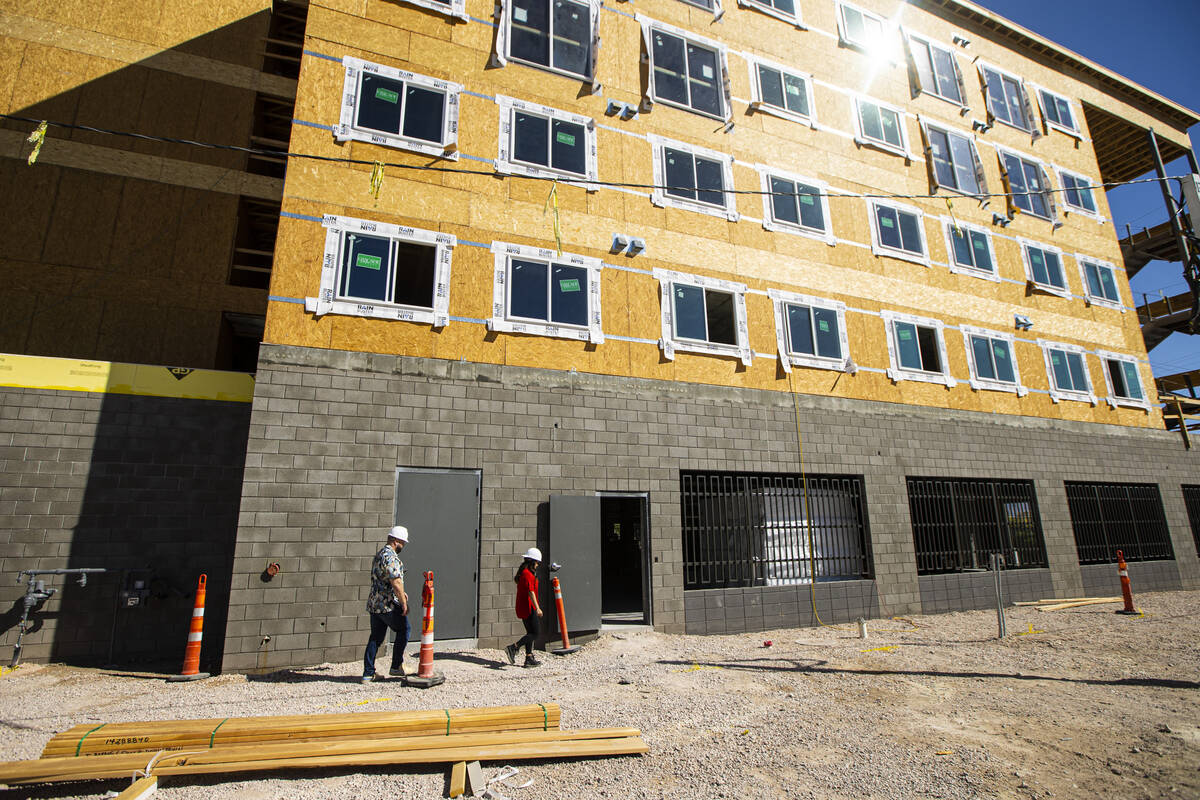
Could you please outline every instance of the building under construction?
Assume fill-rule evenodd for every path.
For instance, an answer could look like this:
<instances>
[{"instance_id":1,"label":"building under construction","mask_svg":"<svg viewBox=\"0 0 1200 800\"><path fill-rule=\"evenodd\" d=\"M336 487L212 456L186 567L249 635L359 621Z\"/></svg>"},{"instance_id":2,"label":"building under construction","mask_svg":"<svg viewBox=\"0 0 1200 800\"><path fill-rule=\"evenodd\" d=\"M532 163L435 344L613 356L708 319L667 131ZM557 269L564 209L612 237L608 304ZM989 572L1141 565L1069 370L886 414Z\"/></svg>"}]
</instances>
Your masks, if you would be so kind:
<instances>
[{"instance_id":1,"label":"building under construction","mask_svg":"<svg viewBox=\"0 0 1200 800\"><path fill-rule=\"evenodd\" d=\"M216 3L200 9L142 0L103 6L70 3L2 12L6 209L3 260L12 296L3 332L0 504L5 569L108 568L90 587L65 586L27 638L26 658L128 660L181 653L195 574L209 573L205 666L238 671L359 658L365 640L370 561L392 523L409 527L408 576L435 572L438 641L492 648L515 637L511 574L530 545L558 563L573 632L639 623L667 633L728 633L878 616L975 608L994 602L990 564L999 555L1009 600L1113 592L1121 549L1137 589L1200 588L1200 465L1187 440L1187 398L1162 410L1141 325L1165 317L1128 288L1134 259L1167 255L1194 271L1189 221L1166 180L1167 226L1142 233L1115 229L1104 189L1139 177L1198 172L1186 131L1200 116L966 0L641 0L332 0Z\"/></svg>"}]
</instances>

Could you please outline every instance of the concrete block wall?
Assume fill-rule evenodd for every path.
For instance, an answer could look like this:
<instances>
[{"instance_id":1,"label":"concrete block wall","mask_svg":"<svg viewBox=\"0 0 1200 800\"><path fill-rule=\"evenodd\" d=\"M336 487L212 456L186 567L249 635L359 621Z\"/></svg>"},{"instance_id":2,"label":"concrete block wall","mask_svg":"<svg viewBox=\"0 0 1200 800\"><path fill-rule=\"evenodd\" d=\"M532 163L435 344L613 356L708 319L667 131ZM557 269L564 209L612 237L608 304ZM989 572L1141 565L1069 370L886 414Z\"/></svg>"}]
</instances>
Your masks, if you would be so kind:
<instances>
[{"instance_id":1,"label":"concrete block wall","mask_svg":"<svg viewBox=\"0 0 1200 800\"><path fill-rule=\"evenodd\" d=\"M58 592L32 614L36 627L23 638L23 660L130 665L150 662L179 670L185 648L198 575L208 573L207 602L201 669L220 668L231 562L250 413L250 404L0 387L0 648L15 644L25 585L14 582L20 570L101 567L109 572L89 578L86 588L63 576L42 576ZM149 570L151 597L144 609L116 609L126 570Z\"/></svg>"},{"instance_id":2,"label":"concrete block wall","mask_svg":"<svg viewBox=\"0 0 1200 800\"><path fill-rule=\"evenodd\" d=\"M1132 590L1135 594L1140 591L1164 591L1177 590L1185 586L1180 561L1151 561L1128 563L1128 571ZM1080 568L1084 591L1087 596L1120 596L1122 592L1117 564L1105 564L1087 565ZM1186 563L1186 558L1181 560Z\"/></svg>"},{"instance_id":3,"label":"concrete block wall","mask_svg":"<svg viewBox=\"0 0 1200 800\"><path fill-rule=\"evenodd\" d=\"M859 618L879 618L880 610L875 582L868 580L850 580L817 584L815 591L808 583L789 586L699 590L685 591L686 632L690 634L713 634L749 632L787 628L851 622Z\"/></svg>"},{"instance_id":4,"label":"concrete block wall","mask_svg":"<svg viewBox=\"0 0 1200 800\"><path fill-rule=\"evenodd\" d=\"M971 572L922 576L918 579L922 602L922 611L927 614L995 607L995 593L994 574L990 572ZM1002 590L1005 605L1020 601L1032 601L1056 596L1052 573L1047 569L1016 569L1002 572Z\"/></svg>"},{"instance_id":5,"label":"concrete block wall","mask_svg":"<svg viewBox=\"0 0 1200 800\"><path fill-rule=\"evenodd\" d=\"M521 551L537 543L538 509L553 494L589 494L599 491L645 492L649 495L654 627L667 633L696 629L683 587L679 473L680 469L799 472L798 425L807 471L864 475L873 552L878 613L888 615L921 611L924 601L915 569L905 475L1034 479L1055 592L1084 593L1062 481L1071 479L1159 483L1184 587L1200 586L1200 574L1179 486L1200 478L1200 455L1187 452L1176 434L1115 426L943 410L806 395L800 397L798 417L790 394L534 369L267 344L260 356L231 596L225 668L235 670L357 659L366 639L365 601L370 560L392 518L396 466L478 469L483 474L478 644L489 648L519 633L511 611L511 572ZM258 578L268 560L281 562L284 573L269 585ZM782 597L764 618L790 619L791 607ZM756 589L757 602L766 604L773 593Z\"/></svg>"}]
</instances>

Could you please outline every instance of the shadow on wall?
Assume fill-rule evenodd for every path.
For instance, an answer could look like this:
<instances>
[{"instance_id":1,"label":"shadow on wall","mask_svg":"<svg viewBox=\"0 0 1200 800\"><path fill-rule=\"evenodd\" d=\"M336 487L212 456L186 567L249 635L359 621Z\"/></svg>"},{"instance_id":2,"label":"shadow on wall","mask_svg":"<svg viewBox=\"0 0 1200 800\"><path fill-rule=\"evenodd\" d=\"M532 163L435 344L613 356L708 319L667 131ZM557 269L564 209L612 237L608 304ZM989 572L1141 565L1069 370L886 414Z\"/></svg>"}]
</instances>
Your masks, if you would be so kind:
<instances>
[{"instance_id":1,"label":"shadow on wall","mask_svg":"<svg viewBox=\"0 0 1200 800\"><path fill-rule=\"evenodd\" d=\"M32 613L24 658L77 664L160 665L167 673L180 671L198 576L208 573L202 671L220 670L250 413L250 403L14 389L23 417L0 419L22 451L6 461L0 492L17 491L36 509L0 536L8 569L105 568L81 588L71 576L42 576L58 593ZM267 295L262 287L230 285L230 266L239 226L239 195L211 190L196 176L219 174L235 177L244 170L273 176L238 153L50 127L40 161L27 167L23 140L33 125L4 120L0 125L6 155L21 141L21 158L0 157L0 237L6 260L6 321L0 328L0 352L136 363L222 367L222 313L263 314ZM242 146L250 144L259 98L248 79L205 80L200 66L214 65L213 74L250 76L264 67L263 49L272 14L266 9L22 108L17 91L10 113L25 117ZM15 642L23 589L8 574L0 591L0 629L6 643ZM40 47L44 75L77 75L98 60ZM172 183L162 182L147 156L171 159ZM139 605L127 607L126 589L133 589ZM32 92L46 80L24 84Z\"/></svg>"}]
</instances>

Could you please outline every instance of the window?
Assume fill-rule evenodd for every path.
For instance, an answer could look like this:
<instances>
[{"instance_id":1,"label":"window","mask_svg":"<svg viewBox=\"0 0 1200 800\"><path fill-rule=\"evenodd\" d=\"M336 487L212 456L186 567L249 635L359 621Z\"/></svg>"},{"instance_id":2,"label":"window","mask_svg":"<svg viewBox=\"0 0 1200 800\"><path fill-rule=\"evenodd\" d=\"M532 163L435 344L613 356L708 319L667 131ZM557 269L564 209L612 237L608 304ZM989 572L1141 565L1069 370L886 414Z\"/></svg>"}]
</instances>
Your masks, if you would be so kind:
<instances>
[{"instance_id":1,"label":"window","mask_svg":"<svg viewBox=\"0 0 1200 800\"><path fill-rule=\"evenodd\" d=\"M1137 361L1129 356L1113 353L1101 352L1099 355L1103 364L1108 392L1108 402L1111 407L1131 406L1148 410L1149 404L1143 390Z\"/></svg>"},{"instance_id":2,"label":"window","mask_svg":"<svg viewBox=\"0 0 1200 800\"><path fill-rule=\"evenodd\" d=\"M995 258L992 248L990 234L984 229L949 218L943 218L947 239L947 246L950 259L950 268L952 272L999 280L995 267Z\"/></svg>"},{"instance_id":3,"label":"window","mask_svg":"<svg viewBox=\"0 0 1200 800\"><path fill-rule=\"evenodd\" d=\"M662 102L720 119L727 119L729 111L724 48L718 44L670 26L649 20L639 15L642 26L644 43L650 59L650 75L647 100Z\"/></svg>"},{"instance_id":4,"label":"window","mask_svg":"<svg viewBox=\"0 0 1200 800\"><path fill-rule=\"evenodd\" d=\"M679 471L680 487L683 578L685 590L755 586L780 586L810 583L814 578L826 585L828 581L870 579L873 575L865 486L862 476L817 474Z\"/></svg>"},{"instance_id":5,"label":"window","mask_svg":"<svg viewBox=\"0 0 1200 800\"><path fill-rule=\"evenodd\" d=\"M1020 383L1013 335L961 325L971 374L971 388L1014 392L1024 397L1028 392Z\"/></svg>"},{"instance_id":6,"label":"window","mask_svg":"<svg viewBox=\"0 0 1200 800\"><path fill-rule=\"evenodd\" d=\"M1092 392L1086 360L1086 351L1081 347L1039 340L1039 345L1042 347L1047 367L1051 396L1055 403L1064 399L1084 401L1095 404L1096 399Z\"/></svg>"},{"instance_id":7,"label":"window","mask_svg":"<svg viewBox=\"0 0 1200 800\"><path fill-rule=\"evenodd\" d=\"M763 196L764 218L763 225L766 230L797 233L818 238L833 246L836 242L829 220L828 186L821 182L764 167L759 167Z\"/></svg>"},{"instance_id":8,"label":"window","mask_svg":"<svg viewBox=\"0 0 1200 800\"><path fill-rule=\"evenodd\" d=\"M882 311L881 315L887 328L887 340L891 367L886 373L892 381L910 380L940 383L952 388L957 382L950 376L943 334L943 324L939 321L886 311Z\"/></svg>"},{"instance_id":9,"label":"window","mask_svg":"<svg viewBox=\"0 0 1200 800\"><path fill-rule=\"evenodd\" d=\"M710 214L736 220L738 216L733 198L725 189L733 186L732 173L732 158L727 155L650 135L648 137L654 149L654 189L650 196L655 205L673 207Z\"/></svg>"},{"instance_id":10,"label":"window","mask_svg":"<svg viewBox=\"0 0 1200 800\"><path fill-rule=\"evenodd\" d=\"M1062 254L1059 250L1018 238L1021 247L1028 280L1037 288L1064 297L1070 297L1062 264Z\"/></svg>"},{"instance_id":11,"label":"window","mask_svg":"<svg viewBox=\"0 0 1200 800\"><path fill-rule=\"evenodd\" d=\"M910 54L921 91L943 99L961 107L965 106L965 91L960 70L952 50L922 38L911 36L908 40Z\"/></svg>"},{"instance_id":12,"label":"window","mask_svg":"<svg viewBox=\"0 0 1200 800\"><path fill-rule=\"evenodd\" d=\"M1052 195L1049 191L1050 185L1046 172L1038 163L1007 151L998 151L1001 165L1007 182L1010 208L1014 208L1048 220L1055 216L1055 205Z\"/></svg>"},{"instance_id":13,"label":"window","mask_svg":"<svg viewBox=\"0 0 1200 800\"><path fill-rule=\"evenodd\" d=\"M1044 89L1037 89L1037 95L1042 116L1047 127L1056 128L1071 135L1078 136L1079 130L1074 118L1070 102L1066 98Z\"/></svg>"},{"instance_id":14,"label":"window","mask_svg":"<svg viewBox=\"0 0 1200 800\"><path fill-rule=\"evenodd\" d=\"M783 371L790 374L792 365L847 371L854 371L849 359L845 323L845 304L834 301L825 300L769 288L768 293L774 305L778 350Z\"/></svg>"},{"instance_id":15,"label":"window","mask_svg":"<svg viewBox=\"0 0 1200 800\"><path fill-rule=\"evenodd\" d=\"M915 208L885 203L881 201L872 201L870 205L873 252L877 255L886 255L916 262L928 266L921 213Z\"/></svg>"},{"instance_id":16,"label":"window","mask_svg":"<svg viewBox=\"0 0 1200 800\"><path fill-rule=\"evenodd\" d=\"M494 257L493 314L488 323L489 330L583 340L598 344L605 341L601 326L600 291L601 260L534 247L497 242L491 246Z\"/></svg>"},{"instance_id":17,"label":"window","mask_svg":"<svg viewBox=\"0 0 1200 800\"><path fill-rule=\"evenodd\" d=\"M979 70L984 86L984 91L988 112L995 119L1027 132L1034 133L1032 111L1023 81L1015 77L987 65L979 64Z\"/></svg>"},{"instance_id":18,"label":"window","mask_svg":"<svg viewBox=\"0 0 1200 800\"><path fill-rule=\"evenodd\" d=\"M501 96L496 96L500 117L500 136L498 157L496 163L497 171L504 173L514 172L538 176L562 176L595 180L597 176L597 160L593 119Z\"/></svg>"},{"instance_id":19,"label":"window","mask_svg":"<svg viewBox=\"0 0 1200 800\"><path fill-rule=\"evenodd\" d=\"M1200 556L1200 486L1194 485L1180 485L1183 495L1197 555Z\"/></svg>"},{"instance_id":20,"label":"window","mask_svg":"<svg viewBox=\"0 0 1200 800\"><path fill-rule=\"evenodd\" d=\"M739 0L739 6L755 9L793 24L798 28L804 28L797 5L797 0Z\"/></svg>"},{"instance_id":21,"label":"window","mask_svg":"<svg viewBox=\"0 0 1200 800\"><path fill-rule=\"evenodd\" d=\"M1115 308L1120 308L1121 304L1120 296L1115 277L1115 270L1111 264L1092 260L1077 254L1076 259L1080 266L1086 297L1089 303Z\"/></svg>"},{"instance_id":22,"label":"window","mask_svg":"<svg viewBox=\"0 0 1200 800\"><path fill-rule=\"evenodd\" d=\"M716 279L657 269L654 273L661 287L662 337L660 344L667 359L674 359L674 351L734 355L739 356L743 364L750 365L753 354L748 343L745 303L746 285Z\"/></svg>"},{"instance_id":23,"label":"window","mask_svg":"<svg viewBox=\"0 0 1200 800\"><path fill-rule=\"evenodd\" d=\"M1117 561L1117 551L1121 550L1126 562L1175 559L1158 485L1153 484L1082 482L1063 481L1080 565L1111 564Z\"/></svg>"},{"instance_id":24,"label":"window","mask_svg":"<svg viewBox=\"0 0 1200 800\"><path fill-rule=\"evenodd\" d=\"M883 18L871 13L844 3L839 3L838 25L840 42L872 54L880 53L884 49L885 25Z\"/></svg>"},{"instance_id":25,"label":"window","mask_svg":"<svg viewBox=\"0 0 1200 800\"><path fill-rule=\"evenodd\" d=\"M423 322L440 327L448 324L448 296L452 251L458 241L453 235L328 214L323 219L326 235L319 297L306 299L306 308L319 316L329 313Z\"/></svg>"},{"instance_id":26,"label":"window","mask_svg":"<svg viewBox=\"0 0 1200 800\"><path fill-rule=\"evenodd\" d=\"M987 569L991 554L1003 554L1006 570L1022 568L1046 568L1047 558L1033 480L910 477L906 477L918 575L954 573Z\"/></svg>"},{"instance_id":27,"label":"window","mask_svg":"<svg viewBox=\"0 0 1200 800\"><path fill-rule=\"evenodd\" d=\"M904 114L902 110L887 106L868 98L860 97L856 99L856 143L861 144L869 144L907 157L908 153L904 128Z\"/></svg>"},{"instance_id":28,"label":"window","mask_svg":"<svg viewBox=\"0 0 1200 800\"><path fill-rule=\"evenodd\" d=\"M593 79L598 46L597 24L599 3L573 0L501 0L502 22L497 37L497 63L504 65L508 58L587 81Z\"/></svg>"},{"instance_id":29,"label":"window","mask_svg":"<svg viewBox=\"0 0 1200 800\"><path fill-rule=\"evenodd\" d=\"M921 125L928 144L927 155L935 188L946 188L971 195L986 194L987 189L982 166L973 137L935 126L922 121Z\"/></svg>"},{"instance_id":30,"label":"window","mask_svg":"<svg viewBox=\"0 0 1200 800\"><path fill-rule=\"evenodd\" d=\"M1059 170L1059 176L1064 190L1063 194L1065 204L1070 208L1082 213L1094 216L1098 215L1097 207L1092 191L1091 180Z\"/></svg>"},{"instance_id":31,"label":"window","mask_svg":"<svg viewBox=\"0 0 1200 800\"><path fill-rule=\"evenodd\" d=\"M338 141L358 140L456 160L456 151L460 85L368 62L347 56L343 60L345 76L340 122L333 132Z\"/></svg>"},{"instance_id":32,"label":"window","mask_svg":"<svg viewBox=\"0 0 1200 800\"><path fill-rule=\"evenodd\" d=\"M812 110L811 77L761 61L750 61L752 104L754 109L785 118L810 124L815 123L815 115Z\"/></svg>"}]
</instances>

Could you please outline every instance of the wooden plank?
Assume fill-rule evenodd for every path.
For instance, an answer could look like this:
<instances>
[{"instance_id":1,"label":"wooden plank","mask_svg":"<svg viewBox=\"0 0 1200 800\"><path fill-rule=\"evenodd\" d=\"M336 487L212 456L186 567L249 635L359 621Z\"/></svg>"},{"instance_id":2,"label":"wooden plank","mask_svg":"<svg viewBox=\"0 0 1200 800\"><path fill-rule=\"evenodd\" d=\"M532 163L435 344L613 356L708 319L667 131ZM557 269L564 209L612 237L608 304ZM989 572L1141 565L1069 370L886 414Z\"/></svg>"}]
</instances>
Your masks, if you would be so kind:
<instances>
[{"instance_id":1,"label":"wooden plank","mask_svg":"<svg viewBox=\"0 0 1200 800\"><path fill-rule=\"evenodd\" d=\"M326 751L306 754L303 750L288 751L284 745L242 754L222 757L225 748L195 753L177 753L165 755L152 767L155 775L203 774L370 765L451 763L459 761L499 761L646 753L649 749L639 735L610 738L585 738L586 731L573 731L576 737L561 738L567 731L522 734L526 736L558 737L513 742L508 734L478 734L474 736L490 740L464 744L461 737L421 738L427 742L436 742L437 747L407 749L410 745L422 740L362 741L362 752L340 752L330 743L325 743ZM131 763L140 762L132 768L144 768L143 760L126 754L79 759L40 759L0 764L0 783L19 784L117 778L130 774Z\"/></svg>"},{"instance_id":2,"label":"wooden plank","mask_svg":"<svg viewBox=\"0 0 1200 800\"><path fill-rule=\"evenodd\" d=\"M367 758L363 763L437 763L478 758L424 757L425 753L444 753L452 751L469 755L476 750L507 746L536 748L553 745L570 746L576 743L634 739L641 734L634 728L513 731L391 738L340 739L309 742L259 742L169 753L159 758L154 767L154 774L191 774L192 767L207 773L209 766L240 764L242 770L253 769L256 762L268 765L291 760L334 759L331 763L355 763L354 758ZM142 753L118 753L110 755L97 755L82 759L68 756L0 764L0 783L20 783L124 776L145 767L147 758ZM387 761L389 754L406 753L409 761ZM382 761L369 760L376 756L384 757Z\"/></svg>"},{"instance_id":3,"label":"wooden plank","mask_svg":"<svg viewBox=\"0 0 1200 800\"><path fill-rule=\"evenodd\" d=\"M480 762L477 760L469 762L466 766L467 786L467 792L472 796L482 796L486 788L486 782L483 776L482 770Z\"/></svg>"},{"instance_id":4,"label":"wooden plank","mask_svg":"<svg viewBox=\"0 0 1200 800\"><path fill-rule=\"evenodd\" d=\"M1124 598L1118 597L1110 598L1094 598L1041 606L1037 609L1043 612L1052 611L1098 604L1104 604L1118 602L1122 602Z\"/></svg>"},{"instance_id":5,"label":"wooden plank","mask_svg":"<svg viewBox=\"0 0 1200 800\"><path fill-rule=\"evenodd\" d=\"M113 800L143 800L153 795L157 790L158 777L153 775L138 779L131 784L127 789L116 796Z\"/></svg>"},{"instance_id":6,"label":"wooden plank","mask_svg":"<svg viewBox=\"0 0 1200 800\"><path fill-rule=\"evenodd\" d=\"M448 796L451 798L456 798L464 794L466 774L466 762L462 761L458 761L453 764L451 771Z\"/></svg>"}]
</instances>

